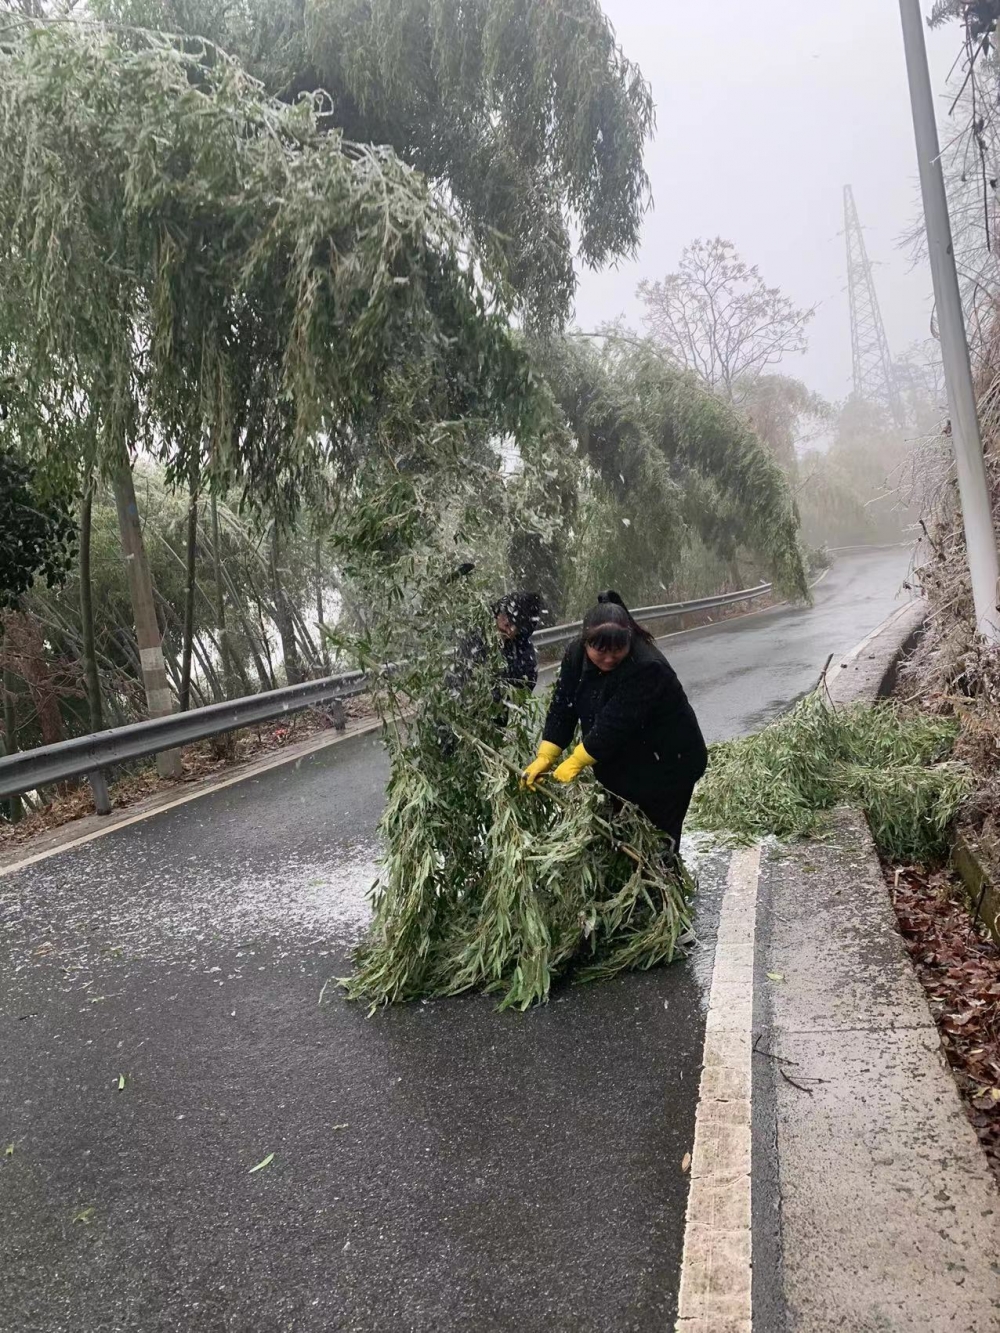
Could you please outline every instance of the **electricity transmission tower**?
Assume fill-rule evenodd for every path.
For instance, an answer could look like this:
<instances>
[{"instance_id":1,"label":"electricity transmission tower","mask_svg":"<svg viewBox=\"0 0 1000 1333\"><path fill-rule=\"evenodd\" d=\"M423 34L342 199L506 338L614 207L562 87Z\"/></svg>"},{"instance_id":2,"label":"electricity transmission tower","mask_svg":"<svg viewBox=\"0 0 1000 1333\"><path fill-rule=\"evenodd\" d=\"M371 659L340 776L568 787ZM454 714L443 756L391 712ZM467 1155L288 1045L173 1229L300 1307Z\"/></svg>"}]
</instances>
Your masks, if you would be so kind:
<instances>
[{"instance_id":1,"label":"electricity transmission tower","mask_svg":"<svg viewBox=\"0 0 1000 1333\"><path fill-rule=\"evenodd\" d=\"M854 394L860 399L881 404L887 409L898 427L904 427L903 406L890 355L862 230L851 186L847 184L844 188L844 229L846 241L848 282L851 329Z\"/></svg>"}]
</instances>

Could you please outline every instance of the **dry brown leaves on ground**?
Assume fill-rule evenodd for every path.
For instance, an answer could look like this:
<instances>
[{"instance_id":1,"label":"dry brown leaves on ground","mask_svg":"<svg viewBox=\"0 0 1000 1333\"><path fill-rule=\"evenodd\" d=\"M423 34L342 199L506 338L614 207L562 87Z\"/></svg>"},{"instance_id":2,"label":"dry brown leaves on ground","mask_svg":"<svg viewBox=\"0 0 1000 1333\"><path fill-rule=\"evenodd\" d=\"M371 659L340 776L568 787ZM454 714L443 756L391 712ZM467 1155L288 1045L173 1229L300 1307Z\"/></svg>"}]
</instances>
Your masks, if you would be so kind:
<instances>
[{"instance_id":1,"label":"dry brown leaves on ground","mask_svg":"<svg viewBox=\"0 0 1000 1333\"><path fill-rule=\"evenodd\" d=\"M929 873L912 866L888 872L892 898L900 929L940 1031L942 1044L970 1118L995 1174L1000 1178L1000 952L990 937L976 925L961 884L946 871Z\"/></svg>"}]
</instances>

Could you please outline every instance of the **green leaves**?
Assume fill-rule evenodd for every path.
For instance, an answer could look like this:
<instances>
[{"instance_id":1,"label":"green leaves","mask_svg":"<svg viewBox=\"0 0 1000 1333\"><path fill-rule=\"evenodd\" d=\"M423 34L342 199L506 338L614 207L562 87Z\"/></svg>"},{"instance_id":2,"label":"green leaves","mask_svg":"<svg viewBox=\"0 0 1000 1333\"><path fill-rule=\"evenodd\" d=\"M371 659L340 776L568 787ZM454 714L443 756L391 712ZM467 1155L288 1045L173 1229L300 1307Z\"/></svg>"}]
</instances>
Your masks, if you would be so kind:
<instances>
[{"instance_id":1,"label":"green leaves","mask_svg":"<svg viewBox=\"0 0 1000 1333\"><path fill-rule=\"evenodd\" d=\"M516 697L506 712L506 730L501 732L489 665L452 688L435 690L429 678L405 742L394 729L386 733L393 765L381 830L386 856L374 899L375 919L369 937L357 953L355 975L343 982L349 997L380 1004L478 989L500 993L500 1008L525 1008L547 1000L553 979L569 970L576 981L596 980L670 961L690 936L691 880L664 867L660 836L638 811L628 808L612 819L607 795L594 781L582 780L568 790L525 791L518 783L525 757L535 752L541 701Z\"/></svg>"},{"instance_id":2,"label":"green leaves","mask_svg":"<svg viewBox=\"0 0 1000 1333\"><path fill-rule=\"evenodd\" d=\"M253 1174L267 1168L274 1160L275 1154L272 1152L266 1155L262 1160L248 1170L248 1174Z\"/></svg>"},{"instance_id":3,"label":"green leaves","mask_svg":"<svg viewBox=\"0 0 1000 1333\"><path fill-rule=\"evenodd\" d=\"M36 576L43 575L50 588L64 579L72 550L74 525L65 508L39 495L35 469L5 452L0 452L0 609L16 606L22 595L27 592Z\"/></svg>"},{"instance_id":4,"label":"green leaves","mask_svg":"<svg viewBox=\"0 0 1000 1333\"><path fill-rule=\"evenodd\" d=\"M97 0L95 9L118 20L211 38L241 61L273 93L287 100L322 89L330 95L323 121L357 142L389 145L447 196L464 238L475 249L491 292L520 308L526 322L540 328L562 323L569 311L575 286L574 250L592 267L633 253L650 193L642 153L655 121L651 90L620 48L598 0L564 0L557 6L514 0L319 0L304 7L291 0L250 0L236 7L166 0Z\"/></svg>"},{"instance_id":5,"label":"green leaves","mask_svg":"<svg viewBox=\"0 0 1000 1333\"><path fill-rule=\"evenodd\" d=\"M30 385L4 429L20 437L36 428L34 401L50 392L90 423L106 468L140 443L161 458L174 482L206 470L217 484L238 483L261 504L321 499L325 464L417 446L433 458L443 422L461 433L512 430L522 421L533 396L524 357L511 336L503 310L486 299L453 218L423 178L387 149L351 144L327 130L325 101L319 94L289 105L272 101L236 63L218 53L148 31L125 33L95 25L13 22L0 56L0 230L7 241L0 259L0 372Z\"/></svg>"},{"instance_id":6,"label":"green leaves","mask_svg":"<svg viewBox=\"0 0 1000 1333\"><path fill-rule=\"evenodd\" d=\"M732 408L711 394L695 376L674 366L652 341L609 328L600 347L585 338L555 340L533 348L594 476L582 547L589 586L619 586L627 600L656 600L675 575L683 548L697 541L727 562L742 548L757 558L783 591L807 598L806 578L798 542L798 518L788 484L767 448Z\"/></svg>"},{"instance_id":7,"label":"green leaves","mask_svg":"<svg viewBox=\"0 0 1000 1333\"><path fill-rule=\"evenodd\" d=\"M824 812L843 802L865 810L878 850L891 861L933 862L947 850L948 829L972 782L969 770L960 763L944 762L959 729L952 719L916 712L888 702L837 709L830 707L821 693L815 692L778 720L752 736L711 746L708 771L696 790L690 817L694 827L728 832L746 842L770 834L785 838L807 836L821 829Z\"/></svg>"}]
</instances>

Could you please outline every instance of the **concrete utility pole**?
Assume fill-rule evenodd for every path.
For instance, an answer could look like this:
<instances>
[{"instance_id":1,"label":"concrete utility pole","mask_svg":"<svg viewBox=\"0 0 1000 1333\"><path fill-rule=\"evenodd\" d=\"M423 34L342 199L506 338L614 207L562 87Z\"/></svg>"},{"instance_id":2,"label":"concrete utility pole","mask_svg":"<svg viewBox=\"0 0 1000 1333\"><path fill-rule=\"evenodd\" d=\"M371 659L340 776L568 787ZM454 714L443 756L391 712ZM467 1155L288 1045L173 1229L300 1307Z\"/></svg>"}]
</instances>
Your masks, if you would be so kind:
<instances>
[{"instance_id":1,"label":"concrete utility pole","mask_svg":"<svg viewBox=\"0 0 1000 1333\"><path fill-rule=\"evenodd\" d=\"M899 0L930 264L939 325L961 504L978 632L990 643L1000 645L1000 612L997 607L1000 572L987 474L982 448L962 305L954 259L952 239L919 0Z\"/></svg>"}]
</instances>

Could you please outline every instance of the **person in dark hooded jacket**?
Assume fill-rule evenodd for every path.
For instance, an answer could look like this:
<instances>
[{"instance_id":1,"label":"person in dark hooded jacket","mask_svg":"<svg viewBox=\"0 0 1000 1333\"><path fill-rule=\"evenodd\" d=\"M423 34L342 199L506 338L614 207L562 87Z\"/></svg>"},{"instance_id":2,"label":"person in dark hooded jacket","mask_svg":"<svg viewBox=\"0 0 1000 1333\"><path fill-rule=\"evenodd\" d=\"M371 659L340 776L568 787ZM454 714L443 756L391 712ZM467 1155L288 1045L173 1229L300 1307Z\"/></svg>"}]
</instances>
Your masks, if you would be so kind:
<instances>
[{"instance_id":1,"label":"person in dark hooded jacket","mask_svg":"<svg viewBox=\"0 0 1000 1333\"><path fill-rule=\"evenodd\" d=\"M534 690L538 676L538 660L532 637L541 617L541 599L537 593L515 592L506 595L493 605L492 609L500 636L504 663L503 682L512 688Z\"/></svg>"},{"instance_id":2,"label":"person in dark hooded jacket","mask_svg":"<svg viewBox=\"0 0 1000 1333\"><path fill-rule=\"evenodd\" d=\"M498 670L493 667L494 658L487 640L479 629L468 635L457 648L454 669L449 673L448 682L451 689L460 694L474 673L488 664L494 672L492 694L496 708L494 719L499 730L503 730L507 721L507 702L513 690L532 691L537 683L538 671L537 654L531 638L543 613L541 599L537 593L515 592L504 595L490 607L495 620L502 663Z\"/></svg>"},{"instance_id":3,"label":"person in dark hooded jacket","mask_svg":"<svg viewBox=\"0 0 1000 1333\"><path fill-rule=\"evenodd\" d=\"M569 782L593 765L595 776L613 795L637 805L657 828L671 839L671 850L676 852L693 791L707 764L707 751L697 719L677 676L648 633L631 616L618 594L609 590L584 618L581 636L566 649L536 758L524 772L524 784L532 788L569 746L579 725L582 741L552 774L559 782Z\"/></svg>"}]
</instances>

